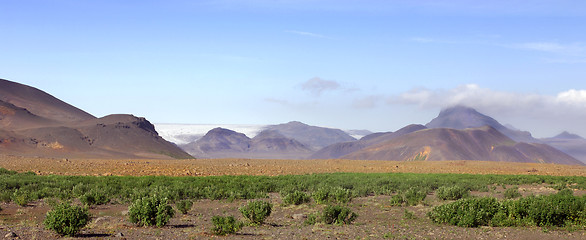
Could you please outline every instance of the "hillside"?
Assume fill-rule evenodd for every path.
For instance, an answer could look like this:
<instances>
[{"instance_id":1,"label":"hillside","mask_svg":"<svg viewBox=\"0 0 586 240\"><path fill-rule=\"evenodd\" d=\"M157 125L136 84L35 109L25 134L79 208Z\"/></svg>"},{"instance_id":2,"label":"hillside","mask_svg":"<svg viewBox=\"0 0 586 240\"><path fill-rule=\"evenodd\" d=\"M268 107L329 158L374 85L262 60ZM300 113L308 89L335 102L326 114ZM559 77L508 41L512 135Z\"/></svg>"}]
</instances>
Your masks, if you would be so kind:
<instances>
[{"instance_id":1,"label":"hillside","mask_svg":"<svg viewBox=\"0 0 586 240\"><path fill-rule=\"evenodd\" d=\"M295 139L288 138L274 130L264 130L252 139L243 134L232 130L221 128L216 128L211 130L201 138L191 143L180 146L186 151L196 157L207 158L226 158L230 157L245 158L259 158L263 159L270 158L279 158L298 159L306 157L313 151Z\"/></svg>"},{"instance_id":2,"label":"hillside","mask_svg":"<svg viewBox=\"0 0 586 240\"><path fill-rule=\"evenodd\" d=\"M313 159L332 159L339 158L345 155L385 141L390 140L403 135L420 130L425 129L425 126L421 125L412 124L400 129L395 132L376 133L370 134L364 137L357 141L345 142L333 144L329 146L323 148L319 150L313 154L308 158Z\"/></svg>"},{"instance_id":3,"label":"hillside","mask_svg":"<svg viewBox=\"0 0 586 240\"><path fill-rule=\"evenodd\" d=\"M329 145L341 142L355 141L356 139L352 137L347 133L339 129L311 126L297 121L293 121L283 124L274 125L266 127L269 130L274 130L288 138L294 139L309 147L314 150L318 150Z\"/></svg>"},{"instance_id":4,"label":"hillside","mask_svg":"<svg viewBox=\"0 0 586 240\"><path fill-rule=\"evenodd\" d=\"M548 145L533 143L517 143L492 127L486 126L481 128L467 129L462 130L442 128L428 129L418 131L389 140L340 157L344 159L383 160L413 161L471 160L518 162L527 162L584 165L580 161Z\"/></svg>"},{"instance_id":5,"label":"hillside","mask_svg":"<svg viewBox=\"0 0 586 240\"><path fill-rule=\"evenodd\" d=\"M566 132L560 134L551 138L545 138L540 140L549 145L564 152L585 163L586 163L586 140L580 136Z\"/></svg>"},{"instance_id":6,"label":"hillside","mask_svg":"<svg viewBox=\"0 0 586 240\"><path fill-rule=\"evenodd\" d=\"M459 106L447 108L442 110L437 117L425 125L428 128L448 128L457 129L476 128L486 126L491 126L505 135L518 142L539 142L539 140L533 138L529 132L512 129L506 127L493 118L483 114L470 107Z\"/></svg>"},{"instance_id":7,"label":"hillside","mask_svg":"<svg viewBox=\"0 0 586 240\"><path fill-rule=\"evenodd\" d=\"M155 130L153 125L146 119L124 114L112 115L101 118L97 118L42 91L35 88L5 80L0 80L0 141L0 147L2 154L67 158L191 158L191 156L173 144L162 139Z\"/></svg>"}]
</instances>

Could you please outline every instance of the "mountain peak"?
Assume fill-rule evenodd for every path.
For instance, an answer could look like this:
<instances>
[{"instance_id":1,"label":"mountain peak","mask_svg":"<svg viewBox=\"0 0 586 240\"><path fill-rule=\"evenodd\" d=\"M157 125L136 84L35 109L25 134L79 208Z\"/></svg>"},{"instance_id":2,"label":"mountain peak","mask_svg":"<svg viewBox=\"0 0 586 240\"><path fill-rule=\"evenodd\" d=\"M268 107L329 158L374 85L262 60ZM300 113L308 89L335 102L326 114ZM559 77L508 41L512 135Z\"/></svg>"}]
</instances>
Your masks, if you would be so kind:
<instances>
[{"instance_id":1,"label":"mountain peak","mask_svg":"<svg viewBox=\"0 0 586 240\"><path fill-rule=\"evenodd\" d=\"M487 125L496 128L497 130L501 130L507 128L494 119L477 111L473 108L460 105L444 109L439 113L438 117L434 118L432 121L425 125L428 128L448 128L459 129L474 128L481 127Z\"/></svg>"},{"instance_id":2,"label":"mountain peak","mask_svg":"<svg viewBox=\"0 0 586 240\"><path fill-rule=\"evenodd\" d=\"M552 138L565 139L583 139L582 137L576 134L570 133L566 131L563 132L559 134Z\"/></svg>"}]
</instances>

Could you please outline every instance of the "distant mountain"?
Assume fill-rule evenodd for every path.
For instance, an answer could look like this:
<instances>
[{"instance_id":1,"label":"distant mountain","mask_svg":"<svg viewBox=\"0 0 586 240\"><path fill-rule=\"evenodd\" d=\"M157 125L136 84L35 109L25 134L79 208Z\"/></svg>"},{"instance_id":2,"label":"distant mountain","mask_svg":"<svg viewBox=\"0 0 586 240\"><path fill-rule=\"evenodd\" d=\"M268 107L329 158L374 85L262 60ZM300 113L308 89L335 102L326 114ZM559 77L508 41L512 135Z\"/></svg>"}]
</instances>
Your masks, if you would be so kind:
<instances>
[{"instance_id":1,"label":"distant mountain","mask_svg":"<svg viewBox=\"0 0 586 240\"><path fill-rule=\"evenodd\" d=\"M376 144L340 157L346 159L383 160L412 161L470 160L550 163L584 165L580 161L554 148L544 144L530 143L517 143L494 128L487 126L479 128L467 128L462 130L443 128L426 129L417 131Z\"/></svg>"},{"instance_id":2,"label":"distant mountain","mask_svg":"<svg viewBox=\"0 0 586 240\"><path fill-rule=\"evenodd\" d=\"M288 138L274 130L264 130L252 139L241 133L236 132L232 130L221 128L216 128L211 130L201 138L191 143L182 146L182 148L194 156L204 158L279 158L298 159L306 157L313 151L295 139Z\"/></svg>"},{"instance_id":3,"label":"distant mountain","mask_svg":"<svg viewBox=\"0 0 586 240\"><path fill-rule=\"evenodd\" d=\"M543 142L570 155L586 164L586 139L578 135L569 133L568 132L564 132L552 138L545 138L540 140Z\"/></svg>"},{"instance_id":4,"label":"distant mountain","mask_svg":"<svg viewBox=\"0 0 586 240\"><path fill-rule=\"evenodd\" d=\"M38 89L24 85L0 79L0 141L0 153L27 156L62 157L91 158L191 158L191 156L173 144L161 138L155 130L153 125L145 119L129 115L111 115L101 118L97 118L54 97Z\"/></svg>"},{"instance_id":5,"label":"distant mountain","mask_svg":"<svg viewBox=\"0 0 586 240\"><path fill-rule=\"evenodd\" d=\"M347 133L339 129L328 128L312 126L296 121L293 121L288 123L276 125L272 125L267 127L268 130L275 130L286 137L294 139L309 147L314 150L318 150L324 147L335 143L352 141L356 140Z\"/></svg>"},{"instance_id":6,"label":"distant mountain","mask_svg":"<svg viewBox=\"0 0 586 240\"><path fill-rule=\"evenodd\" d=\"M366 136L357 141L337 143L323 148L319 150L313 154L308 158L313 159L333 159L338 158L351 153L382 142L420 130L427 128L422 125L412 124L414 125L409 125L395 132L375 133Z\"/></svg>"},{"instance_id":7,"label":"distant mountain","mask_svg":"<svg viewBox=\"0 0 586 240\"><path fill-rule=\"evenodd\" d=\"M533 138L529 132L510 129L501 124L493 118L478 112L473 108L462 106L456 106L444 109L443 109L437 117L425 125L428 128L448 128L457 129L476 128L484 126L489 126L494 128L514 140L520 142L539 142L539 140Z\"/></svg>"}]
</instances>

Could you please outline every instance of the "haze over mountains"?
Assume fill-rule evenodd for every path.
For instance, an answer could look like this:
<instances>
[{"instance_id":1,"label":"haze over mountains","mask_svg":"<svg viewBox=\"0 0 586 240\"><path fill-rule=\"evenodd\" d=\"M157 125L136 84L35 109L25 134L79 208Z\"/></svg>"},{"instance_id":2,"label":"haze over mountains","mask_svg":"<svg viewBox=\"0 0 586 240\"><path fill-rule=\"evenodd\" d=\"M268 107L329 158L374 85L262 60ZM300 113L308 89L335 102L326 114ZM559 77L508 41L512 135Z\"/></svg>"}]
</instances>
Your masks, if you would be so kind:
<instances>
[{"instance_id":1,"label":"haze over mountains","mask_svg":"<svg viewBox=\"0 0 586 240\"><path fill-rule=\"evenodd\" d=\"M0 79L0 153L28 156L53 157L106 158L191 158L191 156L173 144L160 137L151 123L144 118L123 114L109 115L101 118L97 118L38 89L6 80Z\"/></svg>"},{"instance_id":2,"label":"haze over mountains","mask_svg":"<svg viewBox=\"0 0 586 240\"><path fill-rule=\"evenodd\" d=\"M456 106L442 110L438 116L425 125L412 124L393 132L372 133L358 139L349 134L368 134L367 130L344 131L337 129L314 126L295 121L282 124L262 126L250 125L242 128L247 134L240 133L226 128L214 128L202 136L191 135L187 132L175 132L183 135L179 136L164 132L166 136L176 139L176 145L160 137L154 125L145 119L125 114L118 114L97 118L38 89L13 82L0 79L0 153L29 156L95 158L225 158L323 159L341 158L346 159L415 161L471 160L579 164L583 165L586 160L586 139L566 132L552 138L536 139L529 133L505 126L494 119L468 107Z\"/></svg>"}]
</instances>

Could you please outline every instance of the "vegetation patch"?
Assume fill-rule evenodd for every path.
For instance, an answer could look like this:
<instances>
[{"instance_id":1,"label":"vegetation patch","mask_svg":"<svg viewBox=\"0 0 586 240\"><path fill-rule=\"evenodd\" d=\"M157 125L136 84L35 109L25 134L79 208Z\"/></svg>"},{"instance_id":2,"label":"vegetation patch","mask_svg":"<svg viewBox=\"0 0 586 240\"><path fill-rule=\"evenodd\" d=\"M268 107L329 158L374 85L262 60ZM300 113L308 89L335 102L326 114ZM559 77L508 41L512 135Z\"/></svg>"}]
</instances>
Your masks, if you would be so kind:
<instances>
[{"instance_id":1,"label":"vegetation patch","mask_svg":"<svg viewBox=\"0 0 586 240\"><path fill-rule=\"evenodd\" d=\"M212 222L214 226L212 229L212 232L217 235L224 235L233 234L237 232L242 229L243 225L243 223L239 221L238 221L232 216L216 216L212 217Z\"/></svg>"},{"instance_id":2,"label":"vegetation patch","mask_svg":"<svg viewBox=\"0 0 586 240\"><path fill-rule=\"evenodd\" d=\"M172 207L167 203L167 199L156 195L150 197L145 197L138 199L130 206L128 211L129 217L130 222L135 223L140 226L154 226L161 227L167 224L170 219L174 216L174 211Z\"/></svg>"},{"instance_id":3,"label":"vegetation patch","mask_svg":"<svg viewBox=\"0 0 586 240\"><path fill-rule=\"evenodd\" d=\"M52 210L48 211L45 219L43 223L46 229L53 230L58 234L62 236L73 236L79 232L81 228L85 227L88 223L90 219L90 215L87 208L84 208L77 206L72 205L68 203L60 203L53 206Z\"/></svg>"},{"instance_id":4,"label":"vegetation patch","mask_svg":"<svg viewBox=\"0 0 586 240\"><path fill-rule=\"evenodd\" d=\"M245 218L249 220L250 221L252 225L259 225L263 224L266 218L269 217L272 211L272 204L269 203L265 201L251 201L253 202L249 202L246 206L239 208L239 210Z\"/></svg>"}]
</instances>

